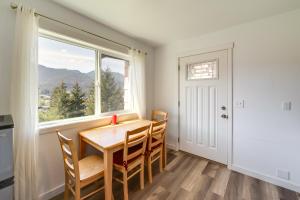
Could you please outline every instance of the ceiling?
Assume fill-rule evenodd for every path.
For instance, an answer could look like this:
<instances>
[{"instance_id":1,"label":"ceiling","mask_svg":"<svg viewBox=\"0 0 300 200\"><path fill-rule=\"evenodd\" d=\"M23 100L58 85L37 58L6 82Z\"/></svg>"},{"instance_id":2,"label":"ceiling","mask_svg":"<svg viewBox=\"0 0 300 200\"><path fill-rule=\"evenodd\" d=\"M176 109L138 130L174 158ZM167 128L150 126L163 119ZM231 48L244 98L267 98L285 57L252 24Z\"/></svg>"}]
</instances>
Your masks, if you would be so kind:
<instances>
[{"instance_id":1,"label":"ceiling","mask_svg":"<svg viewBox=\"0 0 300 200\"><path fill-rule=\"evenodd\" d=\"M53 0L53 1L112 28L133 37L144 41L153 46L157 46L174 41L197 36L222 29L239 24L258 19L286 12L300 8L300 0Z\"/></svg>"}]
</instances>

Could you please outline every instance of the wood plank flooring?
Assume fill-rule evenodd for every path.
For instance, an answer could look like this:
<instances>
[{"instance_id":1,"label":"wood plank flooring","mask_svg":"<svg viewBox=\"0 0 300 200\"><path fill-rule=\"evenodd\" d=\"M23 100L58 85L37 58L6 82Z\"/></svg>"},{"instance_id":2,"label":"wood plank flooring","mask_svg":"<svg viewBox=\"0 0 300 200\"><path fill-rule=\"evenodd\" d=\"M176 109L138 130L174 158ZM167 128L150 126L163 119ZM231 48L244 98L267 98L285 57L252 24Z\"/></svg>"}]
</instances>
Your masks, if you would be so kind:
<instances>
[{"instance_id":1,"label":"wood plank flooring","mask_svg":"<svg viewBox=\"0 0 300 200\"><path fill-rule=\"evenodd\" d=\"M230 170L224 165L211 161L183 152L177 152L170 150L168 153L168 164L165 171L163 173L159 173L158 163L154 163L153 174L153 183L150 185L147 180L147 175L145 172L145 190L139 190L139 176L136 176L129 181L129 199L136 200L300 200L300 195L297 193L271 184ZM122 184L113 181L113 189L115 200L123 199L123 195ZM104 193L101 192L88 199L93 200L104 199ZM51 200L63 200L63 194L60 194ZM103 184L103 182L95 184L92 188ZM87 191L91 188L86 188L85 191Z\"/></svg>"}]
</instances>

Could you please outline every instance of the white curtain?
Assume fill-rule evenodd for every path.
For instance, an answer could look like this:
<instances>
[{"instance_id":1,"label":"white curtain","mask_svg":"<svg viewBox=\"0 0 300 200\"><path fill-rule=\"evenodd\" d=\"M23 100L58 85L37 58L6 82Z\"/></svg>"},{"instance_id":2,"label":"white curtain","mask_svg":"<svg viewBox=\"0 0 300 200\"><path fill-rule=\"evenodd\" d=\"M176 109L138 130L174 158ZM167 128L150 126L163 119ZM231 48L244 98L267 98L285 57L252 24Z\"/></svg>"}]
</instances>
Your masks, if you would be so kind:
<instances>
[{"instance_id":1,"label":"white curtain","mask_svg":"<svg viewBox=\"0 0 300 200\"><path fill-rule=\"evenodd\" d=\"M11 110L15 125L14 132L14 164L15 184L14 188L15 192L15 200L33 200L37 199L37 158L38 152L37 147L38 137L37 120L38 88L37 67L38 59L37 55L38 41L38 20L34 14L34 10L22 6L17 7L15 31L15 35L12 70L11 85Z\"/></svg>"},{"instance_id":2,"label":"white curtain","mask_svg":"<svg viewBox=\"0 0 300 200\"><path fill-rule=\"evenodd\" d=\"M130 50L129 55L130 53L131 59L131 63L129 71L130 71L130 89L132 98L133 108L134 112L138 113L141 119L146 117L146 88L145 61L145 55L144 53L140 53L134 50Z\"/></svg>"}]
</instances>

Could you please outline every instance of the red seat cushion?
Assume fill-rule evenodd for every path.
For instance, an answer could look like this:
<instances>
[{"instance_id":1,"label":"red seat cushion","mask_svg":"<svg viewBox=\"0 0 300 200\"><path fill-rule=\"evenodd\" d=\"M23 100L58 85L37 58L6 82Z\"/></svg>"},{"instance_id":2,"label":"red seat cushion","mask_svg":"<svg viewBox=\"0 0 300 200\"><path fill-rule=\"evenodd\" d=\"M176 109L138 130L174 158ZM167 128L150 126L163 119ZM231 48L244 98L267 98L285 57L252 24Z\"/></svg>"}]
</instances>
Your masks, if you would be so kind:
<instances>
[{"instance_id":1,"label":"red seat cushion","mask_svg":"<svg viewBox=\"0 0 300 200\"><path fill-rule=\"evenodd\" d=\"M124 149L120 150L114 153L113 156L113 163L119 165L124 165L123 160L123 150ZM141 149L143 144L141 144L143 143L139 144L129 148L128 150L128 154L130 154L140 149ZM128 164L134 161L136 159L134 158L132 159L127 161L127 165Z\"/></svg>"}]
</instances>

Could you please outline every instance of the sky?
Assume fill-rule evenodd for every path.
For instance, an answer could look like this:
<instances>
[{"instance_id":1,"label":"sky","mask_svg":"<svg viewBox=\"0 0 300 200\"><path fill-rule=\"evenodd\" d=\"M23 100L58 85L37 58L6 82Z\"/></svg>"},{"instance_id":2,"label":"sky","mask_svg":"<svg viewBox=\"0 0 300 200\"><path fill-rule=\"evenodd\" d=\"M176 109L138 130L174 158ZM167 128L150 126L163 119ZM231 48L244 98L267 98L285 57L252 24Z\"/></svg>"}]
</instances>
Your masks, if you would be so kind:
<instances>
[{"instance_id":1,"label":"sky","mask_svg":"<svg viewBox=\"0 0 300 200\"><path fill-rule=\"evenodd\" d=\"M125 68L124 67L125 65L125 61L123 60L116 59L108 57L106 57L102 59L102 64L101 66L103 70L107 70L105 69L109 68L114 72L118 72L124 75L125 71L124 73Z\"/></svg>"},{"instance_id":2,"label":"sky","mask_svg":"<svg viewBox=\"0 0 300 200\"><path fill-rule=\"evenodd\" d=\"M62 69L77 70L83 73L87 73L95 70L96 62L96 51L91 49L84 48L76 45L68 44L58 41L42 37L39 37L39 64L44 66L53 68ZM124 67L125 61L108 57L105 57L102 61L102 69L106 69L107 67L111 68L111 71L118 72L124 74Z\"/></svg>"}]
</instances>

